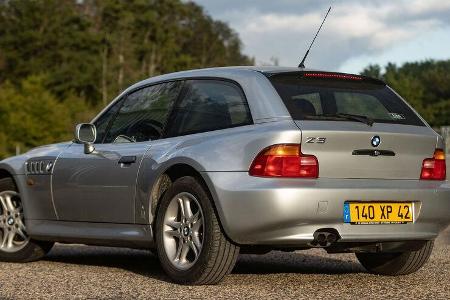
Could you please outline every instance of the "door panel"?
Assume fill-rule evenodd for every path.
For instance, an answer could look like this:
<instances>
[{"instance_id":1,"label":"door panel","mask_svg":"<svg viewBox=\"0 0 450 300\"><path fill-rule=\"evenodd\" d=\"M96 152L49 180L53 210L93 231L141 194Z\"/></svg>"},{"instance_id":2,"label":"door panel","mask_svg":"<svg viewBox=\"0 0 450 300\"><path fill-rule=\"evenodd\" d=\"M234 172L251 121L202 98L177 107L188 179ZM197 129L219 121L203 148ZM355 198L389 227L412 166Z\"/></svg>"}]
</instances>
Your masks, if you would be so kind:
<instances>
[{"instance_id":1,"label":"door panel","mask_svg":"<svg viewBox=\"0 0 450 300\"><path fill-rule=\"evenodd\" d=\"M102 144L96 145L96 152L92 154L84 154L83 145L74 143L62 153L55 166L53 177L53 190L55 205L60 220L68 221L127 223L134 223L134 205L136 178L139 167L143 156L149 147L151 143ZM125 163L120 163L120 160L125 158ZM137 157L133 163L131 157Z\"/></svg>"},{"instance_id":2,"label":"door panel","mask_svg":"<svg viewBox=\"0 0 450 300\"><path fill-rule=\"evenodd\" d=\"M123 223L135 223L135 199L137 175L143 157L153 141L162 138L163 131L172 107L180 92L183 82L176 81L141 87L127 95L97 119L96 126L100 126L95 153L84 154L84 146L79 144L73 144L62 153L55 166L53 177L53 192L56 210L61 221L70 221Z\"/></svg>"}]
</instances>

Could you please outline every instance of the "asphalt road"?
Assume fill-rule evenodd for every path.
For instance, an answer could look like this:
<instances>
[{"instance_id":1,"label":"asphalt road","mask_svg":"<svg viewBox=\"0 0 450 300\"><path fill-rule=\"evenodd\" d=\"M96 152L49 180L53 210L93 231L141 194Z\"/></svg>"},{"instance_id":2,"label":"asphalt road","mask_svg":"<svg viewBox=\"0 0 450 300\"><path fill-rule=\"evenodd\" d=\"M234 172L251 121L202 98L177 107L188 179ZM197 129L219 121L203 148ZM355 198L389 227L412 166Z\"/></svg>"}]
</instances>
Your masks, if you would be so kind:
<instances>
[{"instance_id":1,"label":"asphalt road","mask_svg":"<svg viewBox=\"0 0 450 300\"><path fill-rule=\"evenodd\" d=\"M56 245L46 259L35 263L23 264L0 263L0 299L157 299L161 298L178 299L220 298L227 299L307 298L312 299L324 298L347 299L385 298L408 299L450 299L450 228L437 240L433 254L427 265L416 274L400 277L382 277L368 274L357 262L352 254L329 255L317 249L294 253L272 252L264 256L250 255L241 255L234 271L220 285L195 287L180 286L170 283L160 267L157 258L148 252L127 249L80 246Z\"/></svg>"}]
</instances>

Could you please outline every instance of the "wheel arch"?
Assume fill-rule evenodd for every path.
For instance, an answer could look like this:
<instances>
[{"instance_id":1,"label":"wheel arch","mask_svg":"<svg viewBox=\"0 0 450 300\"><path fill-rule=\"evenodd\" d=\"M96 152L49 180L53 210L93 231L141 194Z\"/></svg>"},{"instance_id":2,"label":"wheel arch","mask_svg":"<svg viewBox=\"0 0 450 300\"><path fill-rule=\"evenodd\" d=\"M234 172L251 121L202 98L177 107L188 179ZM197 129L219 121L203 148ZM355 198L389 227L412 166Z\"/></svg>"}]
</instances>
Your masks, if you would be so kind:
<instances>
[{"instance_id":1,"label":"wheel arch","mask_svg":"<svg viewBox=\"0 0 450 300\"><path fill-rule=\"evenodd\" d=\"M6 169L0 167L0 179L11 178L11 179L14 183L14 184L19 191L20 194L20 188L15 177L14 177L13 173Z\"/></svg>"},{"instance_id":2,"label":"wheel arch","mask_svg":"<svg viewBox=\"0 0 450 300\"><path fill-rule=\"evenodd\" d=\"M199 171L191 165L186 163L179 163L179 162L165 168L157 178L154 183L151 190L150 209L150 213L155 216L158 204L165 192L176 180L182 177L189 176L196 178L206 189L208 193L211 193L210 188L204 179L200 171Z\"/></svg>"},{"instance_id":3,"label":"wheel arch","mask_svg":"<svg viewBox=\"0 0 450 300\"><path fill-rule=\"evenodd\" d=\"M12 177L12 174L8 171L4 169L0 168L0 179L6 178L8 177Z\"/></svg>"},{"instance_id":4,"label":"wheel arch","mask_svg":"<svg viewBox=\"0 0 450 300\"><path fill-rule=\"evenodd\" d=\"M190 176L196 178L208 194L212 202L212 204L218 218L219 224L227 236L227 232L222 223L222 214L221 209L218 205L217 196L213 185L207 173L199 171L191 165L186 163L175 163L164 170L155 181L151 190L150 207L150 215L152 216L151 225L153 227L160 201L171 184L181 177Z\"/></svg>"}]
</instances>

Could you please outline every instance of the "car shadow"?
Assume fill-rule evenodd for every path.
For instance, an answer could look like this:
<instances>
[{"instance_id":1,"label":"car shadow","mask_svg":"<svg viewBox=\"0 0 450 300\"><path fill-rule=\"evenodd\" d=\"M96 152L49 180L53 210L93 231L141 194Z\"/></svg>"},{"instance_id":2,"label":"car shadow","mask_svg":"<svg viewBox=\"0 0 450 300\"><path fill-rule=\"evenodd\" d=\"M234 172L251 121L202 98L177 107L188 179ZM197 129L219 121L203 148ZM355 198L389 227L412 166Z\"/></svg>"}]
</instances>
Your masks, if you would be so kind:
<instances>
[{"instance_id":1,"label":"car shadow","mask_svg":"<svg viewBox=\"0 0 450 300\"><path fill-rule=\"evenodd\" d=\"M326 275L343 274L366 273L365 269L358 263L353 260L348 259L348 256L338 259L331 256L325 256L299 252L292 253L286 252L273 251L265 255L240 255L233 273L238 274L274 274L287 273L310 274L322 274Z\"/></svg>"},{"instance_id":2,"label":"car shadow","mask_svg":"<svg viewBox=\"0 0 450 300\"><path fill-rule=\"evenodd\" d=\"M287 273L310 274L324 274L326 275L364 273L366 272L361 265L352 260L347 257L338 259L325 256L299 252L293 253L274 251L264 255L240 255L232 274L278 274ZM161 268L158 258L149 251L118 248L78 246L58 245L46 256L45 261L54 262L65 264L73 264L83 266L97 266L111 268L119 268L133 273L163 281L170 281Z\"/></svg>"},{"instance_id":3,"label":"car shadow","mask_svg":"<svg viewBox=\"0 0 450 300\"><path fill-rule=\"evenodd\" d=\"M150 277L162 281L170 281L161 268L158 258L148 250L138 250L122 248L117 248L77 245L63 245L57 244L43 260L50 262L55 262L63 264L71 264L83 266L91 266L111 268L122 269L137 274Z\"/></svg>"}]
</instances>

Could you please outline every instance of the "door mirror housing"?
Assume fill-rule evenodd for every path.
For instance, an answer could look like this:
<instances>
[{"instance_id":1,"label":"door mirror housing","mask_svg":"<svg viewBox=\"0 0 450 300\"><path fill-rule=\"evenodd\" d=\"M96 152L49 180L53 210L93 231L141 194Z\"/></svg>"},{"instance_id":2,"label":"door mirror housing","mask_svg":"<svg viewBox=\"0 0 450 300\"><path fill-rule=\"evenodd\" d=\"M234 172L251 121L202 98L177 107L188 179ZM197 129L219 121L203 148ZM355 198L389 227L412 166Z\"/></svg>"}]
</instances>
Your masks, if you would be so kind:
<instances>
[{"instance_id":1,"label":"door mirror housing","mask_svg":"<svg viewBox=\"0 0 450 300\"><path fill-rule=\"evenodd\" d=\"M77 124L75 131L75 141L78 143L84 144L84 152L85 154L89 154L94 153L95 149L93 145L97 137L97 133L95 125L88 123Z\"/></svg>"}]
</instances>

